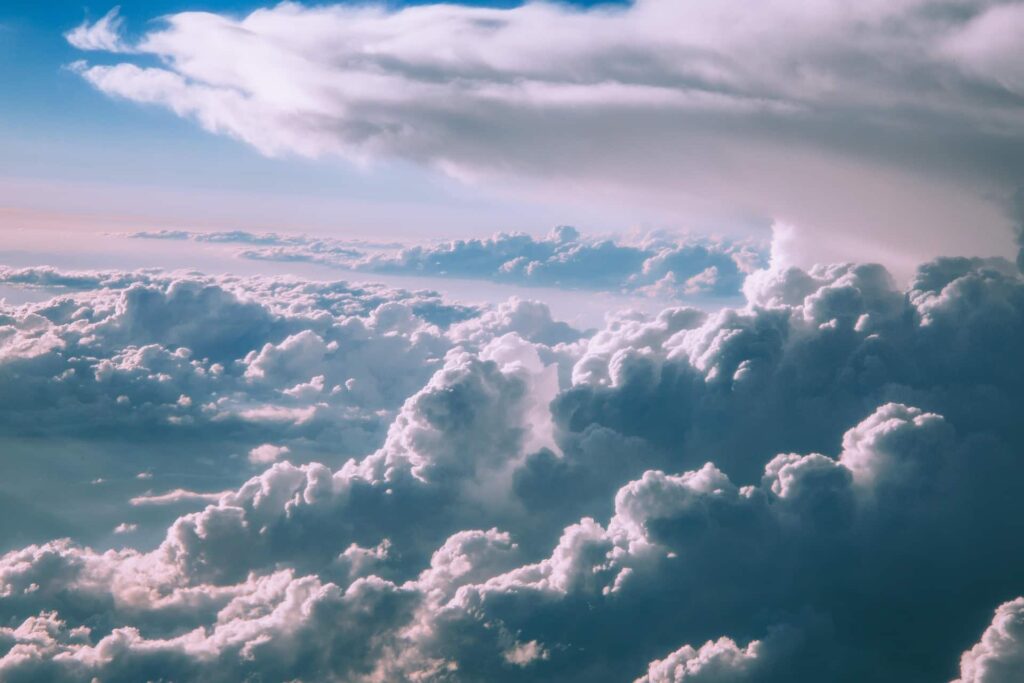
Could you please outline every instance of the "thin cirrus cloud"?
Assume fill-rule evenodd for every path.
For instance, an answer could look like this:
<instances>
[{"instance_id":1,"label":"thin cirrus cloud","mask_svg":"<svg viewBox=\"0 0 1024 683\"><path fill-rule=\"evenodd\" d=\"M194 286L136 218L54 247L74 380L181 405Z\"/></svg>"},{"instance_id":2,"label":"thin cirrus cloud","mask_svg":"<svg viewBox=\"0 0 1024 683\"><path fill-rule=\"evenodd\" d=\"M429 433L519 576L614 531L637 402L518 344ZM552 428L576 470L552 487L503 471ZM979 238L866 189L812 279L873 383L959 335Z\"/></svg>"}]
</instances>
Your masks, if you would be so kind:
<instances>
[{"instance_id":1,"label":"thin cirrus cloud","mask_svg":"<svg viewBox=\"0 0 1024 683\"><path fill-rule=\"evenodd\" d=\"M122 39L124 19L120 16L118 7L114 7L104 16L92 23L87 22L66 33L65 37L72 46L81 50L95 50L116 53L130 53L131 49Z\"/></svg>"},{"instance_id":2,"label":"thin cirrus cloud","mask_svg":"<svg viewBox=\"0 0 1024 683\"><path fill-rule=\"evenodd\" d=\"M158 58L158 63L75 64L83 79L110 96L165 107L211 131L232 136L269 155L340 156L361 162L397 158L418 162L473 181L591 203L628 201L688 221L784 220L803 232L801 263L852 257L883 259L907 274L918 260L941 253L1009 256L1014 251L1011 200L1022 175L1020 109L1023 93L1017 36L1024 21L1024 8L1014 3L909 0L895 3L764 3L640 0L628 6L583 9L541 2L505 9L441 5L408 7L282 4L238 17L191 11L170 15L129 43L120 37L116 12L67 34L75 47Z\"/></svg>"}]
</instances>

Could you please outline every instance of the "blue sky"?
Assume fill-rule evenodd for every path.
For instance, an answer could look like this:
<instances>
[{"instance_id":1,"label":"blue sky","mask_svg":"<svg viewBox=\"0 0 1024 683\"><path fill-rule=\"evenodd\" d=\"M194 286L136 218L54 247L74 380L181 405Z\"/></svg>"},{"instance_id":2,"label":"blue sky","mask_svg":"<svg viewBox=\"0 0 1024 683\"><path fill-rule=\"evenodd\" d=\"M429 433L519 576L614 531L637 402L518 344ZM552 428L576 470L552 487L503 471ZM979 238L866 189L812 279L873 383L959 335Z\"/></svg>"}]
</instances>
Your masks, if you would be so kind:
<instances>
[{"instance_id":1,"label":"blue sky","mask_svg":"<svg viewBox=\"0 0 1024 683\"><path fill-rule=\"evenodd\" d=\"M271 159L238 142L207 133L165 111L105 97L64 67L84 55L67 43L63 34L83 22L99 19L113 6L62 1L41 3L18 0L0 5L0 81L5 92L0 108L0 207L31 212L66 212L71 223L79 216L101 216L153 226L243 227L345 234L386 232L395 236L419 238L443 231L450 235L487 234L498 229L545 231L556 223L582 219L606 230L616 225L595 212L523 201L497 195L482 187L469 187L402 161L382 161L364 169L338 159L310 161L291 157ZM265 4L250 2L127 2L118 2L130 33L143 31L162 15L183 11L209 11L240 16ZM496 2L467 4L509 7L514 3ZM295 205L306 207L296 216Z\"/></svg>"}]
</instances>

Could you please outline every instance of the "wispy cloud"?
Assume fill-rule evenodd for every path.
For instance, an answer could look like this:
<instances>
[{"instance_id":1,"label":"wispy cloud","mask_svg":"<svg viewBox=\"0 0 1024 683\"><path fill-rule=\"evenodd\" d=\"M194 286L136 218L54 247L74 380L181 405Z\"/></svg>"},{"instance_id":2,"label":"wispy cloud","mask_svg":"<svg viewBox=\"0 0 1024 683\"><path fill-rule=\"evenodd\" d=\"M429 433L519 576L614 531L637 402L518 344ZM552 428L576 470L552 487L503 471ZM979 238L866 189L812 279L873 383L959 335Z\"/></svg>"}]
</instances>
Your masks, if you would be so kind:
<instances>
[{"instance_id":1,"label":"wispy cloud","mask_svg":"<svg viewBox=\"0 0 1024 683\"><path fill-rule=\"evenodd\" d=\"M162 494L148 494L132 497L129 502L133 506L171 505L188 502L217 502L227 491L203 493L179 488Z\"/></svg>"},{"instance_id":2,"label":"wispy cloud","mask_svg":"<svg viewBox=\"0 0 1024 683\"><path fill-rule=\"evenodd\" d=\"M119 7L114 7L105 15L97 21L90 23L86 21L75 28L65 33L65 37L71 45L81 50L110 52L115 53L130 53L135 50L123 39L123 28L124 20L119 13Z\"/></svg>"}]
</instances>

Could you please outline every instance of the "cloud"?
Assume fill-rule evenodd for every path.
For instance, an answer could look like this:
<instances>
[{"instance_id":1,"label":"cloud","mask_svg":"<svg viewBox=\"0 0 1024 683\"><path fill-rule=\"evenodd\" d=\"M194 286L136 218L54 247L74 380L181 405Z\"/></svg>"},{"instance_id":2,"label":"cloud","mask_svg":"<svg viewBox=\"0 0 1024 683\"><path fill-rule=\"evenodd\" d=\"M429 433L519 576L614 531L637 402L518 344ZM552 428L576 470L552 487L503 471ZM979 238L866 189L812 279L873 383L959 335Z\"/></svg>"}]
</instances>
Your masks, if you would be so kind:
<instances>
[{"instance_id":1,"label":"cloud","mask_svg":"<svg viewBox=\"0 0 1024 683\"><path fill-rule=\"evenodd\" d=\"M219 282L227 292L242 286L283 328L223 369L245 399L306 384L332 386L333 354L358 344L334 328L386 331L368 345L410 333L450 340L439 363L397 407L378 446L340 463L280 461L168 524L162 539L146 547L105 550L66 539L31 545L0 555L0 677L9 680L245 679L436 680L639 681L951 680L960 662L962 680L1009 680L1018 659L1017 628L1024 551L1018 507L1022 432L1016 409L1024 378L1018 356L1024 333L1024 279L1011 263L997 260L947 259L925 264L904 290L877 264L773 269L750 276L746 306L711 313L675 307L653 317L621 312L598 332L551 345L526 339L515 331L563 332L542 310L514 301L443 331L413 317L404 295L370 309L369 294L322 284L256 280ZM41 334L42 322L80 309L58 301L21 309L19 334ZM286 444L296 455L311 438L278 438L296 425L278 425L274 437L246 444ZM164 295L139 300L165 311L172 284L147 284ZM365 315L332 315L332 292ZM122 290L104 292L110 311L123 310ZM263 324L243 306L241 320ZM304 330L282 323L302 318Z\"/></svg>"},{"instance_id":2,"label":"cloud","mask_svg":"<svg viewBox=\"0 0 1024 683\"><path fill-rule=\"evenodd\" d=\"M500 234L488 239L456 241L431 247L412 247L395 254L373 254L350 264L354 269L385 273L404 273L479 278L532 285L647 293L673 298L696 294L731 296L738 292L745 274L760 263L756 248L748 244L717 243L709 241L660 239L656 236L635 244L618 243L611 240L583 240L575 229L562 227L540 240L524 235Z\"/></svg>"},{"instance_id":3,"label":"cloud","mask_svg":"<svg viewBox=\"0 0 1024 683\"><path fill-rule=\"evenodd\" d=\"M287 454L290 449L284 446L276 446L272 444L263 444L250 450L249 455L250 462L257 464L268 464L277 460L283 455Z\"/></svg>"},{"instance_id":4,"label":"cloud","mask_svg":"<svg viewBox=\"0 0 1024 683\"><path fill-rule=\"evenodd\" d=\"M133 497L128 502L134 506L157 505L167 505L180 503L197 501L202 502L216 502L225 492L202 493L183 489L176 489L167 493L159 494L147 494Z\"/></svg>"},{"instance_id":5,"label":"cloud","mask_svg":"<svg viewBox=\"0 0 1024 683\"><path fill-rule=\"evenodd\" d=\"M458 240L423 246L405 246L395 250L379 245L369 251L353 250L345 240L292 238L248 233L157 233L159 239L191 239L203 242L219 241L252 245L238 253L246 259L289 262L302 261L348 270L375 273L488 280L520 285L603 291L654 296L667 299L703 296L731 297L738 294L745 275L766 264L764 249L754 242L672 237L654 233L632 240L585 239L575 228L560 225L543 239L520 233L500 233L485 239ZM155 239L153 233L134 233L131 238Z\"/></svg>"},{"instance_id":6,"label":"cloud","mask_svg":"<svg viewBox=\"0 0 1024 683\"><path fill-rule=\"evenodd\" d=\"M987 80L1000 87L1017 95L1024 95L1024 72L1021 68L1021 60L1024 56L1020 43L1015 37L1024 27L1024 7L1019 4L1004 4L990 7L974 16L961 30L950 35L942 46L944 53L965 71L974 76Z\"/></svg>"},{"instance_id":7,"label":"cloud","mask_svg":"<svg viewBox=\"0 0 1024 683\"><path fill-rule=\"evenodd\" d=\"M896 399L945 415L951 422L1017 436L1018 430L1003 407L1013 402L1021 379L1007 339L1021 335L1020 275L1010 263L947 259L924 265L908 292L898 291L883 268L845 265L804 270L787 269L757 273L747 283L748 308L725 309L709 315L683 309L651 321L620 320L595 335L573 369L574 387L560 395L553 406L557 425L583 447L602 429L646 441L654 452L699 458L716 452L719 465L732 475L753 476L751 453L771 454L788 450L828 452L842 423L860 419L879 403ZM740 422L748 427L738 431L731 427ZM962 402L971 395L972 409Z\"/></svg>"},{"instance_id":8,"label":"cloud","mask_svg":"<svg viewBox=\"0 0 1024 683\"><path fill-rule=\"evenodd\" d=\"M668 0L640 0L624 7L578 8L563 4L533 3L507 9L435 4L410 7L281 4L238 17L202 12L171 14L131 45L141 55L160 59L157 66L132 62L80 66L81 77L107 95L167 108L212 132L232 136L270 155L341 156L361 162L377 159L411 160L484 185L590 205L629 206L659 222L743 225L790 221L804 233L802 266L843 258L885 258L903 276L919 260L945 254L1009 256L1015 251L1009 207L1021 175L1018 49L1013 37L1020 13L1016 3L932 0L868 4L779 2L752 7L740 1L682 4Z\"/></svg>"},{"instance_id":9,"label":"cloud","mask_svg":"<svg viewBox=\"0 0 1024 683\"><path fill-rule=\"evenodd\" d=\"M681 648L665 658L651 663L647 675L637 679L636 683L686 683L704 681L719 683L726 681L740 681L753 679L751 672L756 670L761 643L757 641L752 642L745 648L738 647L736 643L728 638L721 638L716 641L709 641L697 649L688 645Z\"/></svg>"},{"instance_id":10,"label":"cloud","mask_svg":"<svg viewBox=\"0 0 1024 683\"><path fill-rule=\"evenodd\" d=\"M960 666L960 677L956 683L1008 683L1024 675L1024 650L1022 646L1022 624L1024 624L1024 598L1019 598L1000 605L997 609L991 624L985 631L980 641L962 656Z\"/></svg>"},{"instance_id":11,"label":"cloud","mask_svg":"<svg viewBox=\"0 0 1024 683\"><path fill-rule=\"evenodd\" d=\"M377 242L360 239L342 239L315 237L299 234L286 234L270 232L255 233L241 230L200 232L181 230L140 231L119 235L134 239L181 241L193 241L202 243L225 244L237 244L263 246L301 246L315 252L326 252L354 256L360 253L357 249L377 249L400 248L402 243L392 242Z\"/></svg>"},{"instance_id":12,"label":"cloud","mask_svg":"<svg viewBox=\"0 0 1024 683\"><path fill-rule=\"evenodd\" d=\"M881 625L895 619L887 601L865 602L848 592L873 576L872 594L897 595L906 606L921 609L965 580L976 586L974 573L948 574L933 565L937 549L969 551L985 548L990 540L971 534L949 537L945 528L980 504L987 515L1011 499L987 500L986 476L947 466L964 456L941 417L891 403L848 432L845 441L871 451L872 471L890 474L863 478L845 464L859 456L845 450L837 460L820 455L780 455L768 463L761 484L739 487L712 465L675 476L652 470L619 489L607 527L587 518L567 527L552 553L538 562L516 566L519 551L509 534L493 530L456 532L433 554L425 571L403 584L362 576L337 584L283 570L219 587L202 583L172 588L180 571L196 580L198 566L181 565L165 548L147 556L126 552L99 555L65 546L25 549L0 563L10 604L38 604L40 589L60 600L98 598L112 589L116 617L155 618L183 607L217 616L211 627L164 639L146 637L134 627L119 627L102 637L44 611L3 634L14 643L0 667L12 681L50 671L53 678L102 674L117 681L156 666L178 678L227 678L246 671L294 677L312 669L355 680L436 678L514 680L526 670L537 680L592 680L598 670L617 677L644 667L649 681L793 680L812 670L854 681L888 666L891 680L902 680L899 653L912 642L939 656L935 661L915 656L906 671L941 670L944 649L964 628L911 611L898 617L910 630L893 640ZM722 625L743 632L766 627L770 635L741 648L727 636L697 648L685 646L644 666L643 657L671 637L697 636ZM230 528L210 518L203 529L219 547L230 539ZM286 502L267 487L248 516ZM952 492L957 504L937 520L929 513ZM842 651L853 637L866 638L867 651L845 656ZM60 559L60 574L43 580L44 558ZM1013 575L1012 568L998 562L983 571L993 578ZM907 565L894 576L874 571L896 559ZM303 652L289 656L277 650L303 637ZM892 463L928 465L914 477ZM159 581L168 585L159 595L143 590ZM815 610L827 610L832 623L823 627ZM907 532L919 541L909 552L902 540ZM339 649L362 656L324 659ZM46 636L37 636L39 619L47 620ZM902 572L915 572L917 583L905 583ZM222 548L225 557L238 557L236 548ZM961 603L943 603L944 613Z\"/></svg>"},{"instance_id":13,"label":"cloud","mask_svg":"<svg viewBox=\"0 0 1024 683\"><path fill-rule=\"evenodd\" d=\"M118 53L129 53L134 50L122 39L124 19L119 15L119 7L114 7L105 15L93 23L85 22L65 34L66 40L75 48L88 51L100 51Z\"/></svg>"},{"instance_id":14,"label":"cloud","mask_svg":"<svg viewBox=\"0 0 1024 683\"><path fill-rule=\"evenodd\" d=\"M66 535L77 526L76 537L93 542L109 535L130 510L143 535L159 533L186 505L209 502L252 475L248 453L269 443L296 462L325 461L335 466L379 447L402 403L424 385L456 344L476 349L517 327L552 342L580 337L571 327L553 320L545 306L520 301L513 308L530 308L537 322L478 320L471 335L452 336L452 325L480 315L482 310L443 302L435 293L278 278L209 277L193 273L61 271L53 268L0 269L0 281L55 293L51 299L16 306L0 305L0 388L4 386L0 438L11 467L20 473L0 502L23 510L27 523L0 526L0 548Z\"/></svg>"}]
</instances>

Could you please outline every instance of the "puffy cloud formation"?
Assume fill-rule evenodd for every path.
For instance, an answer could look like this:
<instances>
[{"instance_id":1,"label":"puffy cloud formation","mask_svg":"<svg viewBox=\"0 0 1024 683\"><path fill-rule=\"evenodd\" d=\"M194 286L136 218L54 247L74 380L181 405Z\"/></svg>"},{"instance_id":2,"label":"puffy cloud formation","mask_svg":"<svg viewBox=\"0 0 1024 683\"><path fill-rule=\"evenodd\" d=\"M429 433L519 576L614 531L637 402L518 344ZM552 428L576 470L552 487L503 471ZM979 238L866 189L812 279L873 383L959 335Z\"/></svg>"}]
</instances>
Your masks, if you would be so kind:
<instances>
[{"instance_id":1,"label":"puffy cloud formation","mask_svg":"<svg viewBox=\"0 0 1024 683\"><path fill-rule=\"evenodd\" d=\"M681 648L663 660L652 662L646 676L637 679L636 683L682 683L696 681L705 681L718 682L752 680L752 674L759 662L760 642L754 641L746 648L739 648L732 639L722 638L717 641L709 641L698 649L688 645Z\"/></svg>"},{"instance_id":2,"label":"puffy cloud formation","mask_svg":"<svg viewBox=\"0 0 1024 683\"><path fill-rule=\"evenodd\" d=\"M1007 683L1021 678L1024 674L1024 648L1021 643L1024 632L1024 598L1018 598L1002 605L997 609L991 625L985 631L979 643L964 654L961 660L961 668L960 677L956 683Z\"/></svg>"},{"instance_id":3,"label":"puffy cloud formation","mask_svg":"<svg viewBox=\"0 0 1024 683\"><path fill-rule=\"evenodd\" d=\"M335 385L337 354L359 347L342 330L378 334L371 341L431 350L426 375L399 400L379 444L343 462L281 461L170 523L158 544L105 550L68 539L34 543L0 556L0 677L4 680L184 680L505 681L794 681L1012 680L1018 676L1024 537L1018 501L1024 434L1016 408L1023 389L1024 279L1011 263L995 260L947 259L925 264L905 291L878 265L762 270L746 280L747 306L710 313L675 307L652 318L622 312L593 335L570 334L534 305L515 301L443 327L409 311L430 301L429 296L340 285L146 275L124 288L94 289L6 312L11 362L31 362L143 334L119 315L141 320L165 314L149 333L165 372L196 362L211 376L213 361L177 354L205 333L233 349L217 381L274 392L274 403L235 407L241 395L230 392L222 410L256 410L276 435L248 442L248 448L301 447L281 435L346 418L294 412ZM390 386L381 377L363 405L384 406L411 383ZM208 302L209 318L173 324L166 314L175 305L197 316L195 301ZM107 313L72 314L98 296L110 301ZM249 321L228 334L214 320ZM350 367L378 367L362 355ZM246 331L272 329L253 343ZM136 360L108 359L113 369Z\"/></svg>"},{"instance_id":4,"label":"puffy cloud formation","mask_svg":"<svg viewBox=\"0 0 1024 683\"><path fill-rule=\"evenodd\" d=\"M445 354L456 346L476 350L496 337L514 332L553 345L578 339L581 334L553 320L544 305L515 300L487 312L443 302L433 293L270 278L207 277L193 273L123 272L65 272L50 268L0 269L0 281L57 294L42 302L0 306L0 438L12 473L0 489L0 508L10 521L0 525L0 549L66 534L93 540L126 522L154 532L167 524L158 508L180 515L183 505L208 502L274 460L321 461L334 466L379 447L403 402L444 365ZM541 346L549 361L554 351Z\"/></svg>"},{"instance_id":5,"label":"puffy cloud formation","mask_svg":"<svg viewBox=\"0 0 1024 683\"><path fill-rule=\"evenodd\" d=\"M73 66L89 84L110 96L166 108L212 132L232 136L267 154L340 155L360 162L379 158L411 160L490 185L528 187L541 196L614 206L627 202L657 216L749 225L751 218L788 220L805 230L805 245L821 260L894 252L897 265L943 253L1009 256L1013 247L1010 204L1022 176L1020 101L1024 96L1017 39L1024 13L1016 0L910 0L898 2L778 2L637 0L625 6L582 8L563 3L533 2L507 9L441 4L411 6L282 3L238 16L193 11L170 14L126 45L116 13L72 31L67 38L79 49L139 53L111 64L79 62Z\"/></svg>"},{"instance_id":6,"label":"puffy cloud formation","mask_svg":"<svg viewBox=\"0 0 1024 683\"><path fill-rule=\"evenodd\" d=\"M392 249L393 245L236 231L207 233L174 231L132 233L130 237L146 239L190 239L198 242L243 244L247 247L238 253L244 258L275 261L303 261L350 270L376 273L480 279L524 285L643 294L668 299L698 296L737 296L746 275L767 264L764 250L752 241L682 239L652 234L636 240L588 239L569 226L559 226L541 240L526 234L499 234L483 239L457 240L440 244Z\"/></svg>"}]
</instances>

